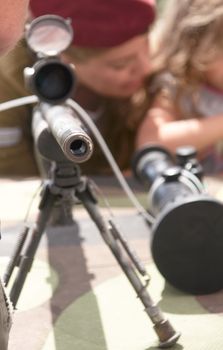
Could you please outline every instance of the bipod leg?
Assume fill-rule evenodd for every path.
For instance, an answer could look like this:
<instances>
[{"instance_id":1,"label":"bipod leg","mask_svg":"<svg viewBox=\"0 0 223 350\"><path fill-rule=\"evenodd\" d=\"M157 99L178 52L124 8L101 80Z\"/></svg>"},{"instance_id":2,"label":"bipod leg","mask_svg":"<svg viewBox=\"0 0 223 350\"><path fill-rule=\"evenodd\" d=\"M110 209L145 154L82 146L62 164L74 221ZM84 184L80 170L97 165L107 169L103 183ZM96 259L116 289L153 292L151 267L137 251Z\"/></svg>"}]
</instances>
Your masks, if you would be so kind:
<instances>
[{"instance_id":1,"label":"bipod leg","mask_svg":"<svg viewBox=\"0 0 223 350\"><path fill-rule=\"evenodd\" d=\"M18 270L17 274L10 291L10 298L14 307L16 306L19 297L26 279L27 275L31 268L34 258L36 252L43 233L49 218L52 209L57 196L51 193L49 186L47 185L43 190L42 194L42 198L39 205L39 213L34 227L29 229L28 236L26 241L28 241L25 248L23 253L18 257L16 250L13 255L15 257L16 255L16 262L18 266ZM23 247L20 244L19 250L21 251Z\"/></svg>"},{"instance_id":2,"label":"bipod leg","mask_svg":"<svg viewBox=\"0 0 223 350\"><path fill-rule=\"evenodd\" d=\"M175 331L171 324L163 314L160 309L153 301L147 291L145 286L141 281L132 265L126 258L122 251L123 245L121 249L121 247L118 243L109 226L109 223L105 221L100 212L98 208L97 203L87 183L85 186L79 187L76 193L77 198L80 200L92 219L94 221L100 232L102 237L112 252L122 269L128 279L135 290L139 298L143 304L146 312L149 317L154 325L154 329L158 337L159 341L159 348L167 348L173 346L177 341L180 336L180 333Z\"/></svg>"},{"instance_id":3,"label":"bipod leg","mask_svg":"<svg viewBox=\"0 0 223 350\"><path fill-rule=\"evenodd\" d=\"M5 285L6 286L7 286L11 277L15 267L18 266L19 262L20 255L23 247L27 238L29 227L25 226L23 231L20 235L16 243L16 245L6 269L5 273L3 277L3 281Z\"/></svg>"}]
</instances>

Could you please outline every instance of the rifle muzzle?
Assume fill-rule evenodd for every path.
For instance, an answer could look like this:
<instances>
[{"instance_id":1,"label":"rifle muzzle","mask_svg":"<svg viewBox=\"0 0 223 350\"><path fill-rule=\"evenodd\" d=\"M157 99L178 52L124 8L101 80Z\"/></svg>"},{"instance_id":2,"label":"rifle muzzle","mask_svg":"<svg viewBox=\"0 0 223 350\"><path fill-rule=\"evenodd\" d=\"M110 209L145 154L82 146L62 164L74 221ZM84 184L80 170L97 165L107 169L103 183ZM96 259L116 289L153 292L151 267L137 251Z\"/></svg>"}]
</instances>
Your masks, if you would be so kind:
<instances>
[{"instance_id":1,"label":"rifle muzzle","mask_svg":"<svg viewBox=\"0 0 223 350\"><path fill-rule=\"evenodd\" d=\"M81 163L87 161L91 156L93 152L93 143L90 137L87 133L83 128L81 122L76 114L70 107L63 105L47 106L49 105L42 105L41 107L44 117L48 124L50 130L64 153L67 158L72 161L76 163Z\"/></svg>"}]
</instances>

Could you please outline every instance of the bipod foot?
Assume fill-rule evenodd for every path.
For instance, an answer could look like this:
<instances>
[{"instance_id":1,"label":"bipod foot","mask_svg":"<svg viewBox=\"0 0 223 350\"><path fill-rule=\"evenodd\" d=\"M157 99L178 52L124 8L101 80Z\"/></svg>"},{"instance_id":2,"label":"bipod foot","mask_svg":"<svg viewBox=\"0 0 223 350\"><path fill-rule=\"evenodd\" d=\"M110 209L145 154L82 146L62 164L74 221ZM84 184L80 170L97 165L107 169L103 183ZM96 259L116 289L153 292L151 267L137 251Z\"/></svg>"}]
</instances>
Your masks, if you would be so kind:
<instances>
[{"instance_id":1,"label":"bipod foot","mask_svg":"<svg viewBox=\"0 0 223 350\"><path fill-rule=\"evenodd\" d=\"M154 329L157 334L159 339L159 343L158 347L161 348L170 348L174 345L175 345L177 341L181 335L181 333L174 330L172 326L168 320L165 320L163 321L154 325Z\"/></svg>"}]
</instances>

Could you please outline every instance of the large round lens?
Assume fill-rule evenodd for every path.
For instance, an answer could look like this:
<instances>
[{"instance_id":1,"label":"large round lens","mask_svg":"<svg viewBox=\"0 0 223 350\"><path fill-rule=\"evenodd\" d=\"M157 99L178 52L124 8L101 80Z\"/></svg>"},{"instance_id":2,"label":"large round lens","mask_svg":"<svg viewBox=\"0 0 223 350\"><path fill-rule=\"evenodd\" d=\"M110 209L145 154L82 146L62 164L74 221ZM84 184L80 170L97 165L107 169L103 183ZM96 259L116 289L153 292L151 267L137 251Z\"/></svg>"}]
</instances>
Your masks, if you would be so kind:
<instances>
[{"instance_id":1,"label":"large round lens","mask_svg":"<svg viewBox=\"0 0 223 350\"><path fill-rule=\"evenodd\" d=\"M57 55L66 49L71 43L73 36L73 31L69 21L59 16L53 15L47 15L36 18L27 28L26 33L26 38L28 45L33 51L37 53L41 53L48 56L53 56Z\"/></svg>"},{"instance_id":2,"label":"large round lens","mask_svg":"<svg viewBox=\"0 0 223 350\"><path fill-rule=\"evenodd\" d=\"M56 103L69 97L71 93L73 88L74 80L73 75L70 70L67 66L58 62L45 63L40 69L36 71L34 81L34 88L37 95L42 99L49 102Z\"/></svg>"}]
</instances>

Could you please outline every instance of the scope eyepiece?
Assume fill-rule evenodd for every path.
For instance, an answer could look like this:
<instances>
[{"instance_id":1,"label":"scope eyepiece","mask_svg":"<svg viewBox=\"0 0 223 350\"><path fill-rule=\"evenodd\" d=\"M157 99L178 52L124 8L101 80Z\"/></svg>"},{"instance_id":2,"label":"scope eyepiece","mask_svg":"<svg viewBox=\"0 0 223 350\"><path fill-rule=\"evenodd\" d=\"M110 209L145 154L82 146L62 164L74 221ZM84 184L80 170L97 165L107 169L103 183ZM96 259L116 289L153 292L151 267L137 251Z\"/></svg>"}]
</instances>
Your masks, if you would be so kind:
<instances>
[{"instance_id":1,"label":"scope eyepiece","mask_svg":"<svg viewBox=\"0 0 223 350\"><path fill-rule=\"evenodd\" d=\"M74 89L75 82L74 73L72 66L65 64L56 58L50 58L44 59L44 58L35 63L33 67L28 67L24 69L25 82L28 88L35 94L39 97L41 101L53 104L58 104L65 101L69 97L70 97Z\"/></svg>"}]
</instances>

